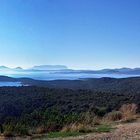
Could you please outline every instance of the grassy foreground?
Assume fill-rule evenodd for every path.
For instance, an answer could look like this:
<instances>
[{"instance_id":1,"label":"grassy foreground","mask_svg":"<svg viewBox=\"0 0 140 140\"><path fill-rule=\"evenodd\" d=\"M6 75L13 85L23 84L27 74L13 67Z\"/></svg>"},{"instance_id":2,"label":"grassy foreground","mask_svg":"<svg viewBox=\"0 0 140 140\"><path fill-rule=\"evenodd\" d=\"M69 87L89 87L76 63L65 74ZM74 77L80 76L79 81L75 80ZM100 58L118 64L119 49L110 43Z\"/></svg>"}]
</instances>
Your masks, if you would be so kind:
<instances>
[{"instance_id":1,"label":"grassy foreground","mask_svg":"<svg viewBox=\"0 0 140 140\"><path fill-rule=\"evenodd\" d=\"M112 126L107 124L101 124L103 125L98 125L95 130L94 130L90 132L86 132L82 131L84 132L80 131L82 132L76 131L62 132L50 132L47 134L39 134L32 137L33 139L37 139L50 138L59 138L59 137L63 138L73 136L78 136L85 135L91 133L97 132L98 133L106 132L110 132L112 128Z\"/></svg>"},{"instance_id":2,"label":"grassy foreground","mask_svg":"<svg viewBox=\"0 0 140 140\"><path fill-rule=\"evenodd\" d=\"M59 127L59 126L62 122L58 116L57 121L58 123L54 123L54 121L58 115L56 112L54 115L51 115L50 125L52 129L48 129L47 125L41 125L36 128L32 129L30 127L30 131L27 131L27 128L24 126L19 124L15 126L7 125L4 126L3 136L8 137L14 137L29 136L33 139L41 139L65 137L85 135L89 133L96 133L109 132L115 127L117 123L128 123L132 122L136 119L137 115L136 114L137 106L134 104L125 104L118 110L120 111L113 111L108 113L104 113L104 109L100 108L102 109L97 110L98 114L99 115L95 115L95 113L89 112L86 113L80 116L74 115L70 117L75 117L71 119L74 121L69 123L63 123L63 127ZM78 118L78 120L76 119L75 118Z\"/></svg>"},{"instance_id":3,"label":"grassy foreground","mask_svg":"<svg viewBox=\"0 0 140 140\"><path fill-rule=\"evenodd\" d=\"M56 138L63 137L61 138L72 136L78 136L88 134L86 133L85 133L73 131L74 132L51 132L47 134L39 134L32 137L33 139L37 139L48 138Z\"/></svg>"}]
</instances>

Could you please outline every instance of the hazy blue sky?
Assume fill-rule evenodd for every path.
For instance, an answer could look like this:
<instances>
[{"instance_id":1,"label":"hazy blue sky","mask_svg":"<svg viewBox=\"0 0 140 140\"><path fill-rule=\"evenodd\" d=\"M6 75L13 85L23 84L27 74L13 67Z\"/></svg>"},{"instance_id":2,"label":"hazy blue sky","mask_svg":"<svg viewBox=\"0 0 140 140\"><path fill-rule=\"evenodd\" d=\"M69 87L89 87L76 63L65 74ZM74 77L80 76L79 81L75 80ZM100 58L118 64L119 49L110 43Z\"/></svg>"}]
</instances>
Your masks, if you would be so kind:
<instances>
[{"instance_id":1,"label":"hazy blue sky","mask_svg":"<svg viewBox=\"0 0 140 140\"><path fill-rule=\"evenodd\" d=\"M103 68L126 67L140 67L140 0L0 0L0 65L4 65L13 67L17 66L30 67L31 65L48 64L63 64L76 69L98 69Z\"/></svg>"}]
</instances>

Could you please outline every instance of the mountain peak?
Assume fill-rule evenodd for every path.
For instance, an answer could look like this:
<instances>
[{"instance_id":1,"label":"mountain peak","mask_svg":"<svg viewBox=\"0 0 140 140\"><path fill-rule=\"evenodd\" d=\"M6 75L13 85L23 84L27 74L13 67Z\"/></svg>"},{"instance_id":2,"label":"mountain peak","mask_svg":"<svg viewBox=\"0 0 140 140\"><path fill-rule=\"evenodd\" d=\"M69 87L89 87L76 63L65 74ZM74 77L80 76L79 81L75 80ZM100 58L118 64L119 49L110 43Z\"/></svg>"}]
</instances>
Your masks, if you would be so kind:
<instances>
[{"instance_id":1,"label":"mountain peak","mask_svg":"<svg viewBox=\"0 0 140 140\"><path fill-rule=\"evenodd\" d=\"M13 68L16 70L22 70L22 67L15 67L17 68Z\"/></svg>"},{"instance_id":2,"label":"mountain peak","mask_svg":"<svg viewBox=\"0 0 140 140\"><path fill-rule=\"evenodd\" d=\"M0 66L0 69L10 69L8 67L4 66Z\"/></svg>"}]
</instances>

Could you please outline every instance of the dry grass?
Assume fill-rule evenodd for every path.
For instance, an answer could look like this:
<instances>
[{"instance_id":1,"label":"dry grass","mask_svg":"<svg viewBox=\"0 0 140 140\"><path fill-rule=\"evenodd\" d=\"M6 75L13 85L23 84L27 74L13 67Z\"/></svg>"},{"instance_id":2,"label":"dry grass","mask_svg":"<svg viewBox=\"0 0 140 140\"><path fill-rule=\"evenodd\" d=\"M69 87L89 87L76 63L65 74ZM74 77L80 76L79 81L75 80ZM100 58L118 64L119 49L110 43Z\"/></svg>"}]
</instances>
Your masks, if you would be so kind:
<instances>
[{"instance_id":1,"label":"dry grass","mask_svg":"<svg viewBox=\"0 0 140 140\"><path fill-rule=\"evenodd\" d=\"M108 125L112 124L112 123L117 121L124 122L124 121L127 122L131 122L136 117L137 105L135 104L124 104L126 105L122 105L122 107L118 110L120 111L114 111L107 114L104 117L94 116L94 114L88 112L85 114L84 115L82 121L80 121L67 125L65 125L61 131L62 132L82 132L86 133L88 132L92 132L94 131L96 127L100 126L102 124L108 124Z\"/></svg>"},{"instance_id":2,"label":"dry grass","mask_svg":"<svg viewBox=\"0 0 140 140\"><path fill-rule=\"evenodd\" d=\"M85 124L79 123L76 123L72 124L64 126L62 130L60 131L65 132L72 132L76 131L84 133L88 132L92 132L93 130L94 129L90 126Z\"/></svg>"},{"instance_id":3,"label":"dry grass","mask_svg":"<svg viewBox=\"0 0 140 140\"><path fill-rule=\"evenodd\" d=\"M123 117L122 113L119 111L114 111L109 113L103 118L106 122L107 121L112 122L121 120Z\"/></svg>"},{"instance_id":4,"label":"dry grass","mask_svg":"<svg viewBox=\"0 0 140 140\"><path fill-rule=\"evenodd\" d=\"M105 115L105 117L103 117L102 121L104 122L108 122L108 123L110 122L121 121L125 122L123 121L128 122L132 122L130 121L135 120L137 115L136 116L137 106L136 104L126 104L122 105L122 107L118 110L120 111L113 111Z\"/></svg>"},{"instance_id":5,"label":"dry grass","mask_svg":"<svg viewBox=\"0 0 140 140\"><path fill-rule=\"evenodd\" d=\"M100 125L102 122L102 117L95 116L92 120L92 123L90 124L95 125Z\"/></svg>"},{"instance_id":6,"label":"dry grass","mask_svg":"<svg viewBox=\"0 0 140 140\"><path fill-rule=\"evenodd\" d=\"M137 107L137 105L135 104L126 104L122 105L122 107L120 109L121 114L122 112L123 120L127 120L131 118L131 119L136 117Z\"/></svg>"},{"instance_id":7,"label":"dry grass","mask_svg":"<svg viewBox=\"0 0 140 140\"><path fill-rule=\"evenodd\" d=\"M36 131L37 134L41 134L46 132L47 130L45 125L40 125L42 126L38 126L35 131Z\"/></svg>"}]
</instances>

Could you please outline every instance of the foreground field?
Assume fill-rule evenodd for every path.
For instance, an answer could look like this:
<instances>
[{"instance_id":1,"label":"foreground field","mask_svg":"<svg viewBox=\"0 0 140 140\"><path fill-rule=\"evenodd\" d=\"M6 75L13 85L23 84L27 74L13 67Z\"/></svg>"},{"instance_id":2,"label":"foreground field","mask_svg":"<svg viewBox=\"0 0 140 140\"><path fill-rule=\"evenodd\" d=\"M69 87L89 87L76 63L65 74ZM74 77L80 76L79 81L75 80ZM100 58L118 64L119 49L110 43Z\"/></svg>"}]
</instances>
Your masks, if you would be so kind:
<instances>
[{"instance_id":1,"label":"foreground field","mask_svg":"<svg viewBox=\"0 0 140 140\"><path fill-rule=\"evenodd\" d=\"M139 118L136 122L124 124L120 124L116 126L116 129L114 129L110 132L109 133L105 133L97 134L93 133L82 136L73 137L63 138L47 139L50 140L140 140L140 120Z\"/></svg>"},{"instance_id":2,"label":"foreground field","mask_svg":"<svg viewBox=\"0 0 140 140\"><path fill-rule=\"evenodd\" d=\"M137 121L130 123L119 124L115 126L115 129L112 129L110 132L106 133L92 133L85 135L72 137L60 138L62 137L58 138L52 138L48 139L47 137L41 138L37 138L35 139L34 137L34 140L140 140L140 119L137 120ZM20 137L15 138L14 136L14 138L10 138L0 137L0 140L33 140L33 138L29 137L23 138L25 137L20 138Z\"/></svg>"}]
</instances>

